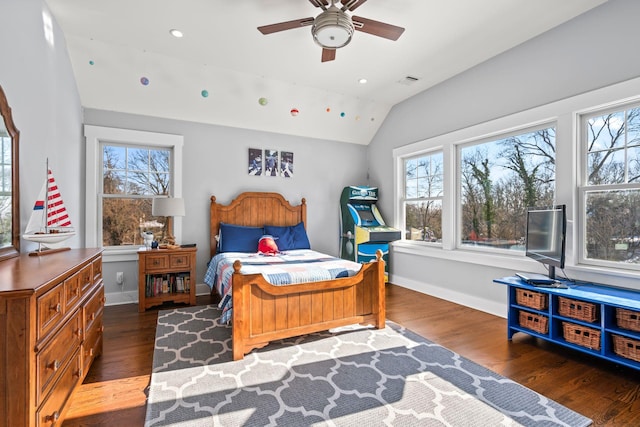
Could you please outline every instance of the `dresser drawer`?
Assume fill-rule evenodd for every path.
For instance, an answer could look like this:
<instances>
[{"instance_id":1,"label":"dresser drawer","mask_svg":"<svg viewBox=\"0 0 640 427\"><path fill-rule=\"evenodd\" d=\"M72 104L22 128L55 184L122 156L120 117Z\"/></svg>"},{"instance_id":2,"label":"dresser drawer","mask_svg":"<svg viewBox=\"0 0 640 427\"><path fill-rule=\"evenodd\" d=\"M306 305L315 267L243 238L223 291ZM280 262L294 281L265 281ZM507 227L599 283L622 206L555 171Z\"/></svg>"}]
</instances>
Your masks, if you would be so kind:
<instances>
[{"instance_id":1,"label":"dresser drawer","mask_svg":"<svg viewBox=\"0 0 640 427\"><path fill-rule=\"evenodd\" d=\"M170 254L169 260L170 268L174 269L175 268L181 268L190 269L190 263L191 255L186 253L184 254Z\"/></svg>"},{"instance_id":2,"label":"dresser drawer","mask_svg":"<svg viewBox=\"0 0 640 427\"><path fill-rule=\"evenodd\" d=\"M69 312L80 302L82 293L81 275L78 272L64 281L64 291L65 297L64 302L65 312Z\"/></svg>"},{"instance_id":3,"label":"dresser drawer","mask_svg":"<svg viewBox=\"0 0 640 427\"><path fill-rule=\"evenodd\" d=\"M102 278L102 257L100 257L93 261L92 265L93 283L98 283Z\"/></svg>"},{"instance_id":4,"label":"dresser drawer","mask_svg":"<svg viewBox=\"0 0 640 427\"><path fill-rule=\"evenodd\" d=\"M85 339L82 346L83 363L83 367L86 367L84 374L86 375L88 368L91 364L94 358L101 354L103 343L102 339L104 330L102 312L95 320L93 323L93 327L85 333Z\"/></svg>"},{"instance_id":5,"label":"dresser drawer","mask_svg":"<svg viewBox=\"0 0 640 427\"><path fill-rule=\"evenodd\" d=\"M93 284L95 283L93 279L92 266L91 264L87 264L78 274L82 289L82 294L85 295Z\"/></svg>"},{"instance_id":6,"label":"dresser drawer","mask_svg":"<svg viewBox=\"0 0 640 427\"><path fill-rule=\"evenodd\" d=\"M43 338L47 333L53 329L63 316L64 287L61 283L43 295L37 298L36 307L37 305L37 339L39 340Z\"/></svg>"},{"instance_id":7,"label":"dresser drawer","mask_svg":"<svg viewBox=\"0 0 640 427\"><path fill-rule=\"evenodd\" d=\"M69 364L65 366L55 387L37 412L36 417L38 427L48 427L56 425L61 425L61 417L63 409L80 378L82 374L81 356L78 350L73 356Z\"/></svg>"},{"instance_id":8,"label":"dresser drawer","mask_svg":"<svg viewBox=\"0 0 640 427\"><path fill-rule=\"evenodd\" d=\"M154 254L152 255L145 255L144 260L145 267L147 271L162 270L168 268L169 264L169 254Z\"/></svg>"},{"instance_id":9,"label":"dresser drawer","mask_svg":"<svg viewBox=\"0 0 640 427\"><path fill-rule=\"evenodd\" d=\"M84 330L87 334L93 326L97 319L102 316L103 309L105 300L104 295L104 286L100 285L99 287L86 303L83 308L84 324Z\"/></svg>"},{"instance_id":10,"label":"dresser drawer","mask_svg":"<svg viewBox=\"0 0 640 427\"><path fill-rule=\"evenodd\" d=\"M36 378L38 395L37 400L38 404L49 391L61 373L61 368L65 366L71 356L80 346L83 335L81 311L79 309L62 327L56 334L45 348L40 351L36 356L37 376Z\"/></svg>"}]
</instances>

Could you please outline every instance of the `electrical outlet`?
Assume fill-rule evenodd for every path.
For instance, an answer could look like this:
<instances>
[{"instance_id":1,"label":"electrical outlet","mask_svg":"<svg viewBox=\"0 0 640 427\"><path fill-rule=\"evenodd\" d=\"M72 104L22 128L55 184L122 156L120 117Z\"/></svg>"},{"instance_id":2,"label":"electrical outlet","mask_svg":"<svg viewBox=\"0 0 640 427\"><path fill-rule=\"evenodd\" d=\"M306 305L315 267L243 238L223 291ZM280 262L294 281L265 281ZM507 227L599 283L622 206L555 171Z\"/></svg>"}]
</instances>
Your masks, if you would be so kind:
<instances>
[{"instance_id":1,"label":"electrical outlet","mask_svg":"<svg viewBox=\"0 0 640 427\"><path fill-rule=\"evenodd\" d=\"M119 285L123 285L124 281L124 277L123 272L117 272L116 275L116 283Z\"/></svg>"}]
</instances>

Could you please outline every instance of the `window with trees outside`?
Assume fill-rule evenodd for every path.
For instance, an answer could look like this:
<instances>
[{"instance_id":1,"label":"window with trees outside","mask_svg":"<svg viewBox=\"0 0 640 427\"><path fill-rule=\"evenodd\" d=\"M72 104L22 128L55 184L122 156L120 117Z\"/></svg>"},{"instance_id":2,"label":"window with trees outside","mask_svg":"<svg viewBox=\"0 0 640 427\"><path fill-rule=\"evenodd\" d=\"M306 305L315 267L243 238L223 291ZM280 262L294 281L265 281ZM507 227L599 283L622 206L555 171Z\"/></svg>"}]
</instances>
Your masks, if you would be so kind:
<instances>
[{"instance_id":1,"label":"window with trees outside","mask_svg":"<svg viewBox=\"0 0 640 427\"><path fill-rule=\"evenodd\" d=\"M423 154L417 157L408 158L404 162L404 171L405 177L404 196L405 228L406 232L405 239L409 240L442 243L442 209L443 187L443 152L438 152Z\"/></svg>"},{"instance_id":2,"label":"window with trees outside","mask_svg":"<svg viewBox=\"0 0 640 427\"><path fill-rule=\"evenodd\" d=\"M523 251L526 228L526 213L528 207L552 205L554 201L555 185L555 164L556 142L554 126L546 125L488 141L461 146L458 151L459 167L460 214L459 243L462 247L476 247L482 249L497 249Z\"/></svg>"},{"instance_id":3,"label":"window with trees outside","mask_svg":"<svg viewBox=\"0 0 640 427\"><path fill-rule=\"evenodd\" d=\"M582 210L584 216L581 261L589 264L624 265L633 268L640 266L640 106L636 105L593 113L582 117L583 175L580 191Z\"/></svg>"},{"instance_id":4,"label":"window with trees outside","mask_svg":"<svg viewBox=\"0 0 640 427\"><path fill-rule=\"evenodd\" d=\"M135 245L139 246L143 244L142 232L149 231L160 241L165 230L165 217L152 217L152 201L155 196L169 196L172 179L172 150L164 147L158 148L101 143L102 157L102 243L104 247L112 246Z\"/></svg>"}]
</instances>

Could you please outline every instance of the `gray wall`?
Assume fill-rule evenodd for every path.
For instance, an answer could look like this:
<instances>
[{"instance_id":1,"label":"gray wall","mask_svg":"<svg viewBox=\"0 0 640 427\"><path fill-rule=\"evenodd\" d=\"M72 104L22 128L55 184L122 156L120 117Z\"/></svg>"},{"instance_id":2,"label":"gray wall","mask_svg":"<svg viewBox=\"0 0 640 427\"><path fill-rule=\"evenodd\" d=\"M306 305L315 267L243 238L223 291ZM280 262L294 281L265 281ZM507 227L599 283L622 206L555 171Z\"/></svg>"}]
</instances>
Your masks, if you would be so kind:
<instances>
[{"instance_id":1,"label":"gray wall","mask_svg":"<svg viewBox=\"0 0 640 427\"><path fill-rule=\"evenodd\" d=\"M306 198L308 209L308 235L314 249L337 256L339 249L339 206L340 192L345 186L366 184L366 146L212 125L97 110L86 109L84 120L85 124L184 135L183 162L183 196L185 200L186 215L183 219L183 243L196 243L198 248L197 259L197 279L201 283L209 256L209 216L210 196L215 195L218 202L227 204L239 193L245 191L272 191L280 193L293 204L299 204L302 198ZM294 152L294 174L292 178L248 176L247 170L248 148L269 148ZM136 264L123 262L104 265L108 293L120 292L122 288L113 284L116 270L125 273L125 292L136 290L137 276Z\"/></svg>"},{"instance_id":2,"label":"gray wall","mask_svg":"<svg viewBox=\"0 0 640 427\"><path fill-rule=\"evenodd\" d=\"M185 136L184 159L184 193L187 215L183 220L183 241L198 244L198 282L202 279L208 255L208 219L209 197L214 194L221 203L229 202L241 191L274 191L282 193L291 203L299 203L303 196L307 201L310 240L316 249L333 254L338 254L339 196L343 186L366 183L366 146L200 124L92 110L83 112L64 38L55 20L51 20L52 38L46 33L42 13L48 14L46 3L41 0L0 0L0 53L4 59L0 70L0 84L6 93L21 140L20 153L21 231L27 223L34 202L45 178L45 163L48 158L78 235L64 243L72 247L82 247L84 242L85 188L85 144L82 127L84 123L88 124L181 134ZM292 179L248 177L245 169L248 147L294 151L295 175ZM117 293L136 292L137 274L136 262L104 264L106 292L112 296ZM115 284L115 271L125 272L125 290ZM22 252L36 249L35 244L22 240Z\"/></svg>"},{"instance_id":3,"label":"gray wall","mask_svg":"<svg viewBox=\"0 0 640 427\"><path fill-rule=\"evenodd\" d=\"M369 147L368 156L370 184L379 187L382 194L394 194L393 162L392 152L395 148L498 118L640 76L640 56L636 54L640 31L637 20L640 15L640 2L633 0L612 0L576 18L571 21L471 69L394 107ZM483 265L412 255L393 251L390 276L411 283L414 288L495 312L496 300L503 306L506 292L490 282L492 278L514 273L503 268L494 268ZM394 198L384 197L379 207L386 218L393 218ZM598 281L616 283L616 279L599 276Z\"/></svg>"},{"instance_id":4,"label":"gray wall","mask_svg":"<svg viewBox=\"0 0 640 427\"><path fill-rule=\"evenodd\" d=\"M55 20L48 26L43 21L43 14L48 15L48 9L43 0L1 0L0 5L0 55L3 59L0 68L0 82L11 106L15 124L20 132L20 192L21 232L26 227L34 203L46 177L46 159L48 158L68 211L79 234L65 243L76 248L84 241L84 148L82 134L82 111L78 92L63 36ZM22 240L21 247L23 252L38 248L36 244ZM50 28L52 32L45 32L45 28Z\"/></svg>"}]
</instances>

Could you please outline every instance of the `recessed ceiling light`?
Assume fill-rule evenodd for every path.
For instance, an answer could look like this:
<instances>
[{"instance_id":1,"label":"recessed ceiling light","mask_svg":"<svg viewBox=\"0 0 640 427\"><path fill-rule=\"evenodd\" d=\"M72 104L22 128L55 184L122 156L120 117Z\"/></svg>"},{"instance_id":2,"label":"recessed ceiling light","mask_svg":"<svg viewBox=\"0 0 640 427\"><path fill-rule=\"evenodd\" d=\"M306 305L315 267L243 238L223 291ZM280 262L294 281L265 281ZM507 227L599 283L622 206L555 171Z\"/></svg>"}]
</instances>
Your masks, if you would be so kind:
<instances>
[{"instance_id":1,"label":"recessed ceiling light","mask_svg":"<svg viewBox=\"0 0 640 427\"><path fill-rule=\"evenodd\" d=\"M367 83L367 79L365 78L361 78L357 81L361 84L365 84Z\"/></svg>"},{"instance_id":2,"label":"recessed ceiling light","mask_svg":"<svg viewBox=\"0 0 640 427\"><path fill-rule=\"evenodd\" d=\"M171 29L170 32L170 34L177 38L181 38L183 37L183 33L179 30L175 29Z\"/></svg>"}]
</instances>

